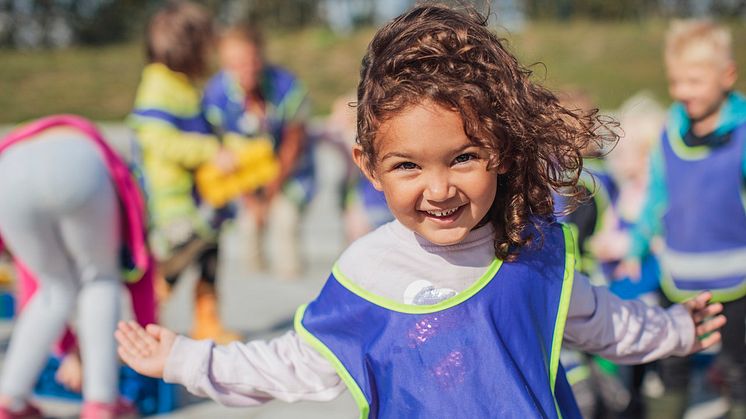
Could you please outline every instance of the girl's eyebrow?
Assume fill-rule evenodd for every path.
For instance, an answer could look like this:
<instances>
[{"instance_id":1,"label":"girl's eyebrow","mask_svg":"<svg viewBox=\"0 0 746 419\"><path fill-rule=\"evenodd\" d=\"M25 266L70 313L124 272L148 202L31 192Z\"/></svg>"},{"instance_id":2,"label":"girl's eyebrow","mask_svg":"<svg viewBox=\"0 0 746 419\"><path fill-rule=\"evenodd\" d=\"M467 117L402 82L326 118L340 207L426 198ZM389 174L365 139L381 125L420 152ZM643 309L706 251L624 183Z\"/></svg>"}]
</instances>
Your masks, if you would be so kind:
<instances>
[{"instance_id":1,"label":"girl's eyebrow","mask_svg":"<svg viewBox=\"0 0 746 419\"><path fill-rule=\"evenodd\" d=\"M387 153L380 158L380 161L383 161L389 158L398 157L398 158L409 159L411 158L410 154L403 152L395 151ZM457 154L461 153L470 148L478 148L481 146L471 143L467 143L454 150L453 154Z\"/></svg>"},{"instance_id":2,"label":"girl's eyebrow","mask_svg":"<svg viewBox=\"0 0 746 419\"><path fill-rule=\"evenodd\" d=\"M410 155L405 153L395 151L387 153L380 158L381 162L389 158L396 157L407 159L410 158Z\"/></svg>"}]
</instances>

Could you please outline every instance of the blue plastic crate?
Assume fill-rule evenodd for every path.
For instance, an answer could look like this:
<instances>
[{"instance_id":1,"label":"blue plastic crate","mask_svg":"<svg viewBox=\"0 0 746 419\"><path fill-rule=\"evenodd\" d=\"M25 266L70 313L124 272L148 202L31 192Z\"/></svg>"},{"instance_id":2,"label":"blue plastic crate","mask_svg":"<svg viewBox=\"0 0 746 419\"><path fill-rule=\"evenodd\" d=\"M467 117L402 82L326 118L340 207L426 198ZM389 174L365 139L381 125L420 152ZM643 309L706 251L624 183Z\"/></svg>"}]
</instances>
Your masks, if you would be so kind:
<instances>
[{"instance_id":1,"label":"blue plastic crate","mask_svg":"<svg viewBox=\"0 0 746 419\"><path fill-rule=\"evenodd\" d=\"M141 415L151 415L169 412L175 409L176 400L175 395L175 385L166 383L161 380L143 376L126 366L122 366L120 370L119 386L121 395L128 400L133 401L137 407ZM73 392L65 388L54 379L61 360L57 357L50 357L37 382L34 391L36 395L43 397L51 397L72 400L82 400L80 393Z\"/></svg>"},{"instance_id":2,"label":"blue plastic crate","mask_svg":"<svg viewBox=\"0 0 746 419\"><path fill-rule=\"evenodd\" d=\"M0 291L0 319L9 319L13 318L15 311L15 300L11 292L4 291Z\"/></svg>"}]
</instances>

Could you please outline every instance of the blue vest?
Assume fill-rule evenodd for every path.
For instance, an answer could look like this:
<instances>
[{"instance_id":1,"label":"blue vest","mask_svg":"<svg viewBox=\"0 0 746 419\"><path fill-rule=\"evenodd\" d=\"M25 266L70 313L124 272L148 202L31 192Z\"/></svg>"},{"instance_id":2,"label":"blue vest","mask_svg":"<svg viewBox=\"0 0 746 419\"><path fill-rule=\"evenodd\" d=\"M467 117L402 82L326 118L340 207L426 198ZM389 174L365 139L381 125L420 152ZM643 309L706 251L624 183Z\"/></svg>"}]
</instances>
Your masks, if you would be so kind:
<instances>
[{"instance_id":1,"label":"blue vest","mask_svg":"<svg viewBox=\"0 0 746 419\"><path fill-rule=\"evenodd\" d=\"M742 172L744 149L746 145L746 124L741 124L732 134L729 142L717 147L687 147L678 133L669 130L663 135L662 150L665 167L665 179L669 205L663 219L666 247L660 258L665 273L662 288L673 301L681 301L702 290L712 290L716 301L730 301L746 295L746 212L744 208L744 181Z\"/></svg>"},{"instance_id":2,"label":"blue vest","mask_svg":"<svg viewBox=\"0 0 746 419\"><path fill-rule=\"evenodd\" d=\"M348 279L335 267L317 299L297 311L295 322L296 331L332 362L357 402L362 418L580 418L580 414L559 360L560 349L572 286L574 260L570 231L553 224L544 228L544 246L523 249L517 261L508 263L495 260L483 277L458 295L434 305L418 306L399 303L370 294Z\"/></svg>"}]
</instances>

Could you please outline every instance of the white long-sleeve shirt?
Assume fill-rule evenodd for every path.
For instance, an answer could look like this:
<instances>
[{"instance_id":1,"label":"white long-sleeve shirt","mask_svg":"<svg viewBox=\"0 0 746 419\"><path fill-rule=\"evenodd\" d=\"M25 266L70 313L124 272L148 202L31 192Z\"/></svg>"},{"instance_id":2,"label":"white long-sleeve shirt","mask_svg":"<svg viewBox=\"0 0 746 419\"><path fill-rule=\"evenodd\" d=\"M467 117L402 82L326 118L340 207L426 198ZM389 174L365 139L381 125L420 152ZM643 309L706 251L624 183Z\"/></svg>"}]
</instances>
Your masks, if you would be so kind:
<instances>
[{"instance_id":1,"label":"white long-sleeve shirt","mask_svg":"<svg viewBox=\"0 0 746 419\"><path fill-rule=\"evenodd\" d=\"M218 346L210 341L196 341L182 336L178 337L168 357L164 373L165 381L184 385L193 394L209 397L223 404L235 406L248 406L260 404L274 398L290 402L304 400L326 401L337 397L346 387L331 364L314 349L291 331L275 339ZM371 293L407 304L433 304L465 290L483 275L494 259L493 230L489 225L473 231L460 243L448 246L433 245L395 220L353 243L340 257L337 264L347 278ZM564 344L621 363L642 363L673 355L684 355L690 352L695 339L694 324L686 309L677 304L667 310L648 306L638 300L622 301L603 287L591 286L586 277L576 272L564 334Z\"/></svg>"}]
</instances>

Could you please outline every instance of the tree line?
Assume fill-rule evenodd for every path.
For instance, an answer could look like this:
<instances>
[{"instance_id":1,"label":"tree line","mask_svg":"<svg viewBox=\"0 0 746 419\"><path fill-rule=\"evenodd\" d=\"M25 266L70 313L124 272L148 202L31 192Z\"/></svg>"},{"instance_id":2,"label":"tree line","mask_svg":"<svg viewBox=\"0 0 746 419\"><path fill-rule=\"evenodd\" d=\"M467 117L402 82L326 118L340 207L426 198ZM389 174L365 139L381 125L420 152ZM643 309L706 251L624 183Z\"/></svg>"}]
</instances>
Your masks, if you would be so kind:
<instances>
[{"instance_id":1,"label":"tree line","mask_svg":"<svg viewBox=\"0 0 746 419\"><path fill-rule=\"evenodd\" d=\"M142 33L147 16L166 0L0 0L0 47L37 48L64 47L75 44L96 45L122 41ZM489 10L499 16L501 8L509 7L513 16L517 12L525 19L561 20L578 19L609 20L636 20L654 17L681 17L705 15L728 19L746 17L746 0L479 0L455 0L450 3L469 3L483 11ZM219 19L226 21L241 19L260 23L268 27L293 29L310 25L328 25L334 29L342 26L351 29L364 25L379 24L382 19L388 18L392 11L401 11L412 5L416 0L196 0L212 10Z\"/></svg>"}]
</instances>

